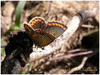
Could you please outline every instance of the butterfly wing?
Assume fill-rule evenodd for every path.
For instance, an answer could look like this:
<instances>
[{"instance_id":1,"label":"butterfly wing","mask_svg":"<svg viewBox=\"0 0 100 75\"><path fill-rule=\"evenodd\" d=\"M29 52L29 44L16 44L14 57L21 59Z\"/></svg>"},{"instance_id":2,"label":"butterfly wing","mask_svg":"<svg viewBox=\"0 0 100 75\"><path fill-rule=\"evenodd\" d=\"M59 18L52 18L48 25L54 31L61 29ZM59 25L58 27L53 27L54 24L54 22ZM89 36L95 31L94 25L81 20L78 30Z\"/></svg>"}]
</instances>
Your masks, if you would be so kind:
<instances>
[{"instance_id":1,"label":"butterfly wing","mask_svg":"<svg viewBox=\"0 0 100 75\"><path fill-rule=\"evenodd\" d=\"M67 28L68 27L60 23L56 22L50 22L48 23L47 24L47 25L45 29L43 30L48 33L49 33L49 34L54 36L56 38L62 34Z\"/></svg>"},{"instance_id":2,"label":"butterfly wing","mask_svg":"<svg viewBox=\"0 0 100 75\"><path fill-rule=\"evenodd\" d=\"M25 23L24 26L24 28L27 34L31 35L35 33L34 29L30 27L31 26Z\"/></svg>"},{"instance_id":3,"label":"butterfly wing","mask_svg":"<svg viewBox=\"0 0 100 75\"><path fill-rule=\"evenodd\" d=\"M35 17L37 18L32 18L34 19L30 20L29 25L34 29L41 30L39 29L43 30L46 24L45 23L44 19L43 19L39 17Z\"/></svg>"},{"instance_id":4,"label":"butterfly wing","mask_svg":"<svg viewBox=\"0 0 100 75\"><path fill-rule=\"evenodd\" d=\"M28 23L30 24L24 24L24 28L26 32L30 37L31 39L32 37L32 39L35 44L36 45L40 47L43 47L49 44L55 40L55 38L56 38L62 34L67 28L68 27L60 23L56 22L51 22L47 23L47 26L45 23L43 19L41 18L35 18L33 19Z\"/></svg>"},{"instance_id":5,"label":"butterfly wing","mask_svg":"<svg viewBox=\"0 0 100 75\"><path fill-rule=\"evenodd\" d=\"M52 42L54 41L55 37L49 34L42 31L36 31L32 36L33 41L34 41L37 46L42 47L46 46Z\"/></svg>"},{"instance_id":6,"label":"butterfly wing","mask_svg":"<svg viewBox=\"0 0 100 75\"><path fill-rule=\"evenodd\" d=\"M28 24L24 24L24 28L26 32L30 37L32 39L36 46L41 47L47 46L49 44L54 41L55 37L47 33L40 30L36 30L34 31Z\"/></svg>"}]
</instances>

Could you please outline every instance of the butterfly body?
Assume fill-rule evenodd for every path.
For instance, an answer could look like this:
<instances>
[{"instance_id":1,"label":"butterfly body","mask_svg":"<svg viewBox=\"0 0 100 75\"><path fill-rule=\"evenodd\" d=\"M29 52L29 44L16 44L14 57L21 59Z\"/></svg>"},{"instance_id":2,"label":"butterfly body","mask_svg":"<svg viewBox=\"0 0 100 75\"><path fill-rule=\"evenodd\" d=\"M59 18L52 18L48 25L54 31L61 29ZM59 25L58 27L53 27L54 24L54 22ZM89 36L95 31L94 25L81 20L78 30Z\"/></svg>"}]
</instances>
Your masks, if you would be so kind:
<instances>
[{"instance_id":1,"label":"butterfly body","mask_svg":"<svg viewBox=\"0 0 100 75\"><path fill-rule=\"evenodd\" d=\"M67 28L66 26L60 23L56 22L50 22L46 24L44 20L41 18L35 18L31 20L28 24L24 24L24 28L26 32L31 38L35 44L35 45L39 47L43 47L46 46L52 42L64 32Z\"/></svg>"}]
</instances>

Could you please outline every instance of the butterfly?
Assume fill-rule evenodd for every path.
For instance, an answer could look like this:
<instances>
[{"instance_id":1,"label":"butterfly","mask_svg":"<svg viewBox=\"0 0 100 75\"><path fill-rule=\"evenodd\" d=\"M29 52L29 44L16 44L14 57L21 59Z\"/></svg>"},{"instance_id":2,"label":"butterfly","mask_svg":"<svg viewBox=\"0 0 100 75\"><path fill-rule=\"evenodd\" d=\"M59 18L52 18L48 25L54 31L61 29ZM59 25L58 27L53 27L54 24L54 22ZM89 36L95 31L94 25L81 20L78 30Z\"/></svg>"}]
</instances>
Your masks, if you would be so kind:
<instances>
[{"instance_id":1,"label":"butterfly","mask_svg":"<svg viewBox=\"0 0 100 75\"><path fill-rule=\"evenodd\" d=\"M67 28L68 27L60 23L56 22L49 22L46 24L44 19L39 17L35 17L37 18L33 18L33 19L28 22L30 23L25 23L24 26L25 31L30 37L32 39L36 46L41 47L43 47L49 45L51 43L65 31L66 31Z\"/></svg>"}]
</instances>

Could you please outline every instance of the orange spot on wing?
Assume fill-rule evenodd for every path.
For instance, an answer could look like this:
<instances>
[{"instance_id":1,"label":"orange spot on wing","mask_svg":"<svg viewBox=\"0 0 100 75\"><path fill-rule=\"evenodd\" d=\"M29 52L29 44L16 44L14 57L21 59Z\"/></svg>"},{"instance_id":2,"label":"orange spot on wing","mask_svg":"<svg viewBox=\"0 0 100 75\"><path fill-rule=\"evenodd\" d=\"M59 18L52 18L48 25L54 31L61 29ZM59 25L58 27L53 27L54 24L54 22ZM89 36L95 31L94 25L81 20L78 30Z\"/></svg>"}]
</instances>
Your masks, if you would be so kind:
<instances>
[{"instance_id":1,"label":"orange spot on wing","mask_svg":"<svg viewBox=\"0 0 100 75\"><path fill-rule=\"evenodd\" d=\"M66 26L65 28L63 25L56 23L48 23L47 27L48 26L57 26L63 29L64 30L66 30Z\"/></svg>"}]
</instances>

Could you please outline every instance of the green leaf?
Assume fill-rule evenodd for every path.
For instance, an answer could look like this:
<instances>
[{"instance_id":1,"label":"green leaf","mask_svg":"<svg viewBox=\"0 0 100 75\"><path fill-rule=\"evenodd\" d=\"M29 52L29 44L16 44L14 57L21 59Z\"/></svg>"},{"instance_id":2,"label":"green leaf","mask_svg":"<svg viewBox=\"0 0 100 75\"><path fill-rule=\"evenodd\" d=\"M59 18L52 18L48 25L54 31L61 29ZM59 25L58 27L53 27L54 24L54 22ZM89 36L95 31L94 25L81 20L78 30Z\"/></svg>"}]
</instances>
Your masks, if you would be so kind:
<instances>
[{"instance_id":1,"label":"green leaf","mask_svg":"<svg viewBox=\"0 0 100 75\"><path fill-rule=\"evenodd\" d=\"M21 14L22 12L26 3L26 1L20 1L17 6L16 9L15 15L16 15L15 21L15 25L11 27L11 30L15 30L19 29L23 27L21 23L20 24Z\"/></svg>"}]
</instances>

